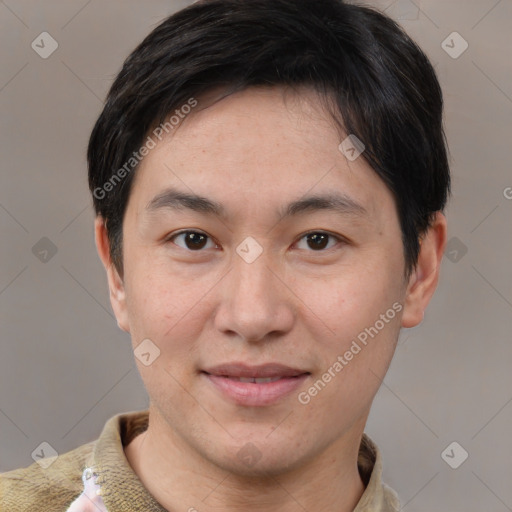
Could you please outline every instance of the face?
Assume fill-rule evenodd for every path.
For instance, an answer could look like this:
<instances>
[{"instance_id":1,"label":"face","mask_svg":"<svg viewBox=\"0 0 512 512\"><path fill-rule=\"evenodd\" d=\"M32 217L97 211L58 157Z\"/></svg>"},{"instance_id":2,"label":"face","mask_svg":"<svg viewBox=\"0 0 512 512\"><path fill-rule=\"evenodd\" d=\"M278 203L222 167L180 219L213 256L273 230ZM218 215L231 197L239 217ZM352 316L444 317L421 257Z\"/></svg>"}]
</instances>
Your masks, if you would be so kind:
<instances>
[{"instance_id":1,"label":"face","mask_svg":"<svg viewBox=\"0 0 512 512\"><path fill-rule=\"evenodd\" d=\"M134 350L144 339L150 356L136 362L151 400L151 414L190 452L221 467L241 473L248 470L246 454L260 459L250 470L271 474L305 464L345 437L360 435L376 392L392 358L401 323L408 284L403 282L404 262L399 221L392 194L361 156L351 161L339 148L342 138L313 91L283 94L283 88L246 89L201 110L199 105L174 132L148 153L137 171L123 225L124 273L113 302L119 325L131 334ZM300 376L282 378L273 383L244 382L204 373L217 365L239 363L250 367L274 363L291 368Z\"/></svg>"}]
</instances>

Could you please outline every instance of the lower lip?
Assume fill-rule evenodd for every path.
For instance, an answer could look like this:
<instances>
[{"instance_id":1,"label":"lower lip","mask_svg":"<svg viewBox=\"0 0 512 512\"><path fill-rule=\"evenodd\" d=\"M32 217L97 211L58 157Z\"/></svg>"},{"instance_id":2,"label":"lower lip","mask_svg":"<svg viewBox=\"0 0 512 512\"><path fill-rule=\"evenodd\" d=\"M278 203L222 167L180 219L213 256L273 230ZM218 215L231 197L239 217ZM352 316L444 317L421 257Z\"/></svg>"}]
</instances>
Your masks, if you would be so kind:
<instances>
[{"instance_id":1,"label":"lower lip","mask_svg":"<svg viewBox=\"0 0 512 512\"><path fill-rule=\"evenodd\" d=\"M226 377L208 374L205 372L201 373L219 390L227 397L239 405L250 406L265 406L274 403L295 390L303 384L309 374L304 374L296 377L284 378L274 382L260 383L250 383L237 381Z\"/></svg>"}]
</instances>

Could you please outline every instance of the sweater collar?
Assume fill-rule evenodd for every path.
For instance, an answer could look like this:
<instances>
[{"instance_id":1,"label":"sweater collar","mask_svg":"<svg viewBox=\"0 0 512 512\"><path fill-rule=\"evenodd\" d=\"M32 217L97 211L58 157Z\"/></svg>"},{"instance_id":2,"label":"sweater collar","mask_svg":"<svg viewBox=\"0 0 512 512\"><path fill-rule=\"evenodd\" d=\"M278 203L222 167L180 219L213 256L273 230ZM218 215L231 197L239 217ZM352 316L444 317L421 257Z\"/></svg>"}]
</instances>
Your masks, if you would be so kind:
<instances>
[{"instance_id":1,"label":"sweater collar","mask_svg":"<svg viewBox=\"0 0 512 512\"><path fill-rule=\"evenodd\" d=\"M160 505L144 486L131 467L124 453L124 446L130 443L132 439L147 429L149 420L149 410L118 414L107 421L100 436L96 442L92 456L92 468L97 475L96 482L101 487L101 495L107 508L108 512L124 512L132 509L136 505L137 510L144 510L148 512L166 512L165 508ZM363 434L358 457L358 466L361 477L366 487L362 496L353 512L394 512L399 510L400 506L396 493L382 481L382 462L380 452L376 445L367 435Z\"/></svg>"}]
</instances>

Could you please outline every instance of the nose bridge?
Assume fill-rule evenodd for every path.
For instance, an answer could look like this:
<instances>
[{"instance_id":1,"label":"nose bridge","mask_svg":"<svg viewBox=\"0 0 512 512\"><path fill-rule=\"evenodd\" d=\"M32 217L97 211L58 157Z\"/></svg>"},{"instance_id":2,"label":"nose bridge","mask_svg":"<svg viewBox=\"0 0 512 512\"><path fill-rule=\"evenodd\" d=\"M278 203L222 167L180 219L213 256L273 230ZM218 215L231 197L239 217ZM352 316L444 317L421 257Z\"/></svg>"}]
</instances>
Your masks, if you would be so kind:
<instances>
[{"instance_id":1,"label":"nose bridge","mask_svg":"<svg viewBox=\"0 0 512 512\"><path fill-rule=\"evenodd\" d=\"M233 255L233 280L234 292L237 296L238 302L241 299L250 299L251 296L262 295L266 302L270 297L264 297L268 289L271 273L268 267L272 264L269 257L269 252L268 248L264 248L257 240L248 235L236 248L236 254Z\"/></svg>"},{"instance_id":2,"label":"nose bridge","mask_svg":"<svg viewBox=\"0 0 512 512\"><path fill-rule=\"evenodd\" d=\"M239 254L234 255L232 268L228 275L228 281L221 298L221 305L217 313L217 327L222 330L235 332L245 339L259 340L274 331L284 332L290 328L293 320L293 312L289 301L290 297L286 294L284 285L276 278L271 270L272 264L263 250L255 259L245 257L246 253L239 251L245 247L241 244L238 250Z\"/></svg>"},{"instance_id":3,"label":"nose bridge","mask_svg":"<svg viewBox=\"0 0 512 512\"><path fill-rule=\"evenodd\" d=\"M272 285L271 280L273 276L269 269L270 263L266 255L262 255L252 262L248 262L241 258L235 258L232 274L233 282L233 298L236 297L238 305L244 302L252 303L259 302L260 307L272 300Z\"/></svg>"}]
</instances>

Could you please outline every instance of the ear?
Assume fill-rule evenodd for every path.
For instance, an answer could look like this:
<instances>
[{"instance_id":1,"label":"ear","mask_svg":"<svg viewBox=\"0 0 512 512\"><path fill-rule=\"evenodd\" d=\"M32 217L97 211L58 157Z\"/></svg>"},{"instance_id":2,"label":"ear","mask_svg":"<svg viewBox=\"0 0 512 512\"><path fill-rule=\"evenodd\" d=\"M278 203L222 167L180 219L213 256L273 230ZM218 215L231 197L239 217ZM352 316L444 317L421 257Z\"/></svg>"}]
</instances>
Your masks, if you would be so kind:
<instances>
[{"instance_id":1,"label":"ear","mask_svg":"<svg viewBox=\"0 0 512 512\"><path fill-rule=\"evenodd\" d=\"M425 310L437 286L442 259L446 243L447 233L447 224L445 216L439 211L438 211L432 225L427 231L424 236L420 241L420 251L416 268L411 275L407 288L404 303L404 311L402 317L402 327L411 328L421 323L423 319Z\"/></svg>"},{"instance_id":2,"label":"ear","mask_svg":"<svg viewBox=\"0 0 512 512\"><path fill-rule=\"evenodd\" d=\"M101 260L106 270L110 294L110 301L116 317L118 325L124 332L129 332L129 326L124 285L123 281L111 259L110 253L110 249L107 232L104 220L101 216L97 216L95 220L95 240L98 253Z\"/></svg>"}]
</instances>

